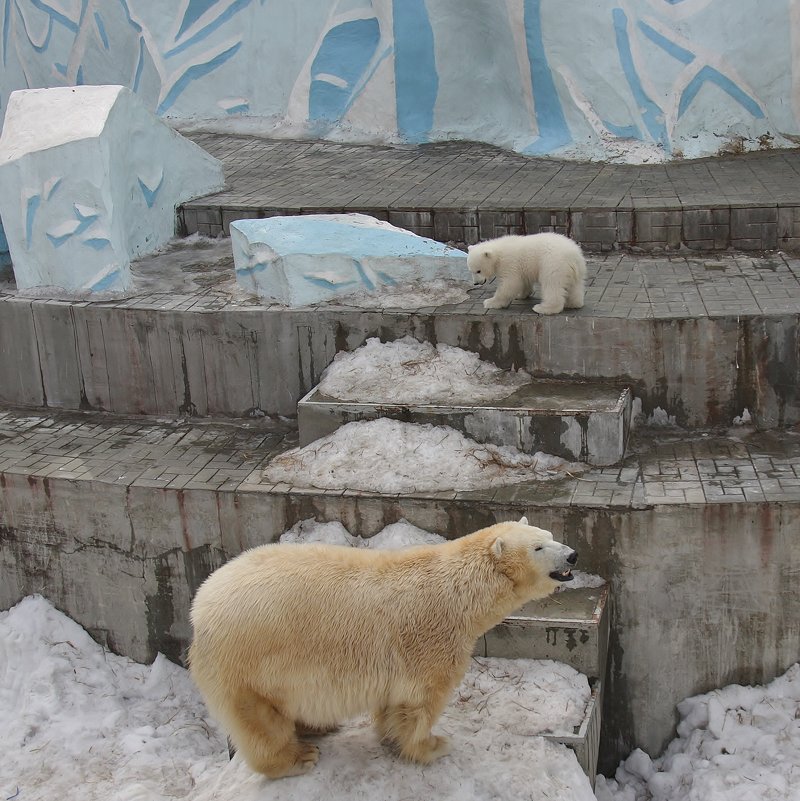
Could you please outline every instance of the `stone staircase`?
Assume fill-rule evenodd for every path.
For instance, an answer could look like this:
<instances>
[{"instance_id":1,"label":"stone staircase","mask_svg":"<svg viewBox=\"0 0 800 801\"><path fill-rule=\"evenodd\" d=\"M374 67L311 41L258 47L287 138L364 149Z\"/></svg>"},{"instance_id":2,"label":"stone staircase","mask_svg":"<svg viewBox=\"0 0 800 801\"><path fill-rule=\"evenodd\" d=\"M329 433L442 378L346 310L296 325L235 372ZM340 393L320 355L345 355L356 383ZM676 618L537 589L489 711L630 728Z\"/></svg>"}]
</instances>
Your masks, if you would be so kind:
<instances>
[{"instance_id":1,"label":"stone staircase","mask_svg":"<svg viewBox=\"0 0 800 801\"><path fill-rule=\"evenodd\" d=\"M572 743L590 776L602 706L601 766L606 772L636 746L657 754L672 735L674 705L691 694L730 682L764 683L796 660L800 642L800 602L795 589L800 563L800 435L800 261L784 253L753 254L759 248L800 243L796 181L787 179L773 198L775 163L760 156L724 163L726 175L772 163L763 194L748 201L737 178L723 199L706 197L698 207L685 192L660 204L642 195L628 207L611 200L595 213L567 198L498 206L489 197L473 208L379 206L359 208L443 241L468 242L505 233L553 229L570 233L603 254L590 256L585 309L548 318L532 314L528 301L488 314L481 304L492 288L469 290L469 299L427 307L368 309L344 303L301 308L280 307L236 292L228 243L191 242L133 265L138 287L131 298L101 302L22 297L0 272L0 609L39 591L115 650L144 661L160 650L178 660L189 639L188 610L193 591L210 571L245 548L273 540L302 519L339 520L354 534L369 536L400 519L451 537L524 515L579 551L581 569L607 578L606 594L576 589L512 617L484 638L485 653L556 656L594 678L595 705ZM527 482L480 490L385 494L266 482L262 470L275 456L348 422L377 415L450 424L475 437L591 461L588 471L553 482ZM353 351L374 336L384 341L406 337L465 348L504 368L526 369L548 393L518 395L503 404L441 408L331 403L313 390L337 351ZM301 198L271 206L236 193L192 203L180 212L188 229L217 234L236 218L294 211L341 211L353 205L308 206ZM633 417L673 422L681 428L628 431ZM620 244L640 248L688 248L652 255L610 250ZM685 166L666 166L672 185ZM407 156L390 152L393 170ZM730 244L752 252L725 252Z\"/></svg>"}]
</instances>

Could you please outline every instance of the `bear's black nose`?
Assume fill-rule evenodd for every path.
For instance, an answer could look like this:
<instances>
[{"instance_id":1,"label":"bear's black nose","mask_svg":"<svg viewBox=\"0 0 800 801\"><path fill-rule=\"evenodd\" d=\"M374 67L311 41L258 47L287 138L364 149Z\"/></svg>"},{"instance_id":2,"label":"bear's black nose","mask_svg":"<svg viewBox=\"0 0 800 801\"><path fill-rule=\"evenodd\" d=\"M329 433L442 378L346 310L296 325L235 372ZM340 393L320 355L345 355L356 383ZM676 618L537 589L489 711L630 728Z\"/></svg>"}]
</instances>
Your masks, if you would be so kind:
<instances>
[{"instance_id":1,"label":"bear's black nose","mask_svg":"<svg viewBox=\"0 0 800 801\"><path fill-rule=\"evenodd\" d=\"M574 565L576 564L578 559L578 555L576 551L572 551L568 557L567 556L566 560L570 565Z\"/></svg>"}]
</instances>

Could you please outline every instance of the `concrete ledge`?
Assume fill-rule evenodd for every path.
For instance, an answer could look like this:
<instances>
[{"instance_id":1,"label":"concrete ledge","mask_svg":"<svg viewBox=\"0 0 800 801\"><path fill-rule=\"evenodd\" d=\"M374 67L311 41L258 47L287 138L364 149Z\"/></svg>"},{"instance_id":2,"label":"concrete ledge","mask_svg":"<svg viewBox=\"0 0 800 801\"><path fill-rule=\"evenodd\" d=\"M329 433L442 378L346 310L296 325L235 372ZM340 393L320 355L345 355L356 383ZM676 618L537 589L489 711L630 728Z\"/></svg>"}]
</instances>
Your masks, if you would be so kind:
<instances>
[{"instance_id":1,"label":"concrete ledge","mask_svg":"<svg viewBox=\"0 0 800 801\"><path fill-rule=\"evenodd\" d=\"M724 251L734 248L742 251L761 252L776 249L797 250L800 239L800 204L779 207L758 205L751 207L717 206L685 208L681 206L597 209L580 207L568 208L516 208L492 209L422 208L400 211L391 208L369 209L355 206L344 210L348 213L370 214L385 219L416 234L461 247L506 234L530 234L553 231L570 236L588 252L604 252L622 248L635 249L646 252L676 251L682 248L703 252ZM230 236L230 222L238 219L320 213L318 208L240 206L235 208L210 206L211 197L183 205L178 211L178 227L183 235Z\"/></svg>"},{"instance_id":2,"label":"concrete ledge","mask_svg":"<svg viewBox=\"0 0 800 801\"><path fill-rule=\"evenodd\" d=\"M549 659L568 664L591 679L605 678L609 628L609 588L607 584L598 588L566 589L546 599L528 603L481 638L476 649L476 655L508 658Z\"/></svg>"},{"instance_id":3,"label":"concrete ledge","mask_svg":"<svg viewBox=\"0 0 800 801\"><path fill-rule=\"evenodd\" d=\"M396 389L397 403L362 403L342 401L327 397L315 389L299 401L297 411L301 447L332 433L346 423L383 417L409 422L451 426L479 442L512 446L526 453L541 451L567 459L600 466L618 464L623 458L631 423L632 399L630 389L582 382L535 381L522 387L506 398L492 403L439 404L403 402L401 386Z\"/></svg>"},{"instance_id":4,"label":"concrete ledge","mask_svg":"<svg viewBox=\"0 0 800 801\"><path fill-rule=\"evenodd\" d=\"M488 313L481 304L492 288L470 292L470 300L456 305L419 309L366 310L357 307L327 305L290 309L233 299L219 290L189 291L179 285L167 292L162 285L127 300L107 303L61 302L0 293L0 404L136 414L249 417L265 414L295 415L297 402L314 387L337 351L356 349L372 336L387 340L405 336L467 348L502 367L524 368L537 378L604 379L631 386L648 417L658 406L686 427L727 426L747 408L759 427L789 426L800 420L800 261L777 255L756 259L739 254L706 259L629 257L591 258L586 308L542 319L532 311L530 301L515 302L507 309ZM141 266L157 273L160 261Z\"/></svg>"}]
</instances>

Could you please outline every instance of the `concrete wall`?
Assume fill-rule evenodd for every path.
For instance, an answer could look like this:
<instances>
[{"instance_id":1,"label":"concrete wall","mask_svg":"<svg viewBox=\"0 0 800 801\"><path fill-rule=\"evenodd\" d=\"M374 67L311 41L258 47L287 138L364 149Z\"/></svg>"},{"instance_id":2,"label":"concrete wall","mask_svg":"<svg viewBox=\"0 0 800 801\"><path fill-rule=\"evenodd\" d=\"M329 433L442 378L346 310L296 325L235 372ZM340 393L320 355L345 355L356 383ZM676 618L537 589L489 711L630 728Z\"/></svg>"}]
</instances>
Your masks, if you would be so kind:
<instances>
[{"instance_id":1,"label":"concrete wall","mask_svg":"<svg viewBox=\"0 0 800 801\"><path fill-rule=\"evenodd\" d=\"M741 318L637 319L569 316L533 317L529 314L410 313L326 309L270 310L259 306L199 311L165 310L132 305L71 303L0 296L0 405L86 409L120 413L241 417L260 412L295 415L297 401L314 386L338 350L353 350L375 335L386 341L409 334L421 340L466 348L504 367L524 368L536 375L579 379L608 378L631 384L647 415L659 406L684 426L729 425L746 407L763 429L800 422L800 318L795 314Z\"/></svg>"},{"instance_id":2,"label":"concrete wall","mask_svg":"<svg viewBox=\"0 0 800 801\"><path fill-rule=\"evenodd\" d=\"M788 136L800 134L800 0L594 0L470 0L305 0L266 3L262 0L16 0L0 8L0 115L12 89L90 83L118 83L132 88L159 114L185 121L213 120L274 135L310 135L352 140L425 142L448 138L482 140L527 153L640 161L716 153L721 147L748 148L790 143Z\"/></svg>"},{"instance_id":3,"label":"concrete wall","mask_svg":"<svg viewBox=\"0 0 800 801\"><path fill-rule=\"evenodd\" d=\"M7 608L29 592L40 592L115 650L141 660L151 659L158 650L179 661L190 637L188 614L191 595L210 571L246 547L269 541L301 519L340 520L354 533L369 536L402 516L422 527L455 536L523 513L581 552L581 568L610 578L613 598L601 769L608 772L637 745L655 756L674 734L675 706L682 698L733 682L762 683L783 672L800 653L800 598L795 587L800 565L800 504L752 503L656 506L647 508L535 508L511 503L251 492L218 492L135 487L0 474L0 608Z\"/></svg>"}]
</instances>

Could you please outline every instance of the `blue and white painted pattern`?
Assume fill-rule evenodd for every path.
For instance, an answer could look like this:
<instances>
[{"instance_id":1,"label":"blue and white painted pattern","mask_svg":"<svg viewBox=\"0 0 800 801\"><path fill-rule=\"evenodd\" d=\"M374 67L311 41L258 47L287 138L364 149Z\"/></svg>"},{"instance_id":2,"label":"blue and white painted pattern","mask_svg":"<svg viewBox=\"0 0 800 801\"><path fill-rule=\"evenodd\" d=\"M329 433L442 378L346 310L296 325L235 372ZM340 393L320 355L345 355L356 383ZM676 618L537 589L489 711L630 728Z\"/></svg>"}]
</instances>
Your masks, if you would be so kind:
<instances>
[{"instance_id":1,"label":"blue and white painted pattern","mask_svg":"<svg viewBox=\"0 0 800 801\"><path fill-rule=\"evenodd\" d=\"M24 290L42 287L60 288L65 293L126 291L131 285L130 260L158 248L174 235L174 205L191 197L221 188L223 184L221 165L193 143L183 139L145 108L133 93L120 86L84 87L21 91L13 94L0 141L0 207L18 288Z\"/></svg>"},{"instance_id":2,"label":"blue and white painted pattern","mask_svg":"<svg viewBox=\"0 0 800 801\"><path fill-rule=\"evenodd\" d=\"M235 221L230 227L237 283L245 290L290 306L303 306L362 291L373 292L383 287L416 280L463 279L467 273L466 256L463 252L363 214L334 214L274 217L266 219Z\"/></svg>"},{"instance_id":3,"label":"blue and white painted pattern","mask_svg":"<svg viewBox=\"0 0 800 801\"><path fill-rule=\"evenodd\" d=\"M479 139L532 154L635 160L668 158L679 150L687 157L714 153L736 136L755 147L765 133L782 145L800 133L800 0L545 0L294 0L0 0L0 115L13 88L117 83L133 89L157 114L185 121L208 121L288 135L328 136L353 140L425 142L449 138Z\"/></svg>"}]
</instances>

